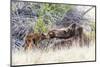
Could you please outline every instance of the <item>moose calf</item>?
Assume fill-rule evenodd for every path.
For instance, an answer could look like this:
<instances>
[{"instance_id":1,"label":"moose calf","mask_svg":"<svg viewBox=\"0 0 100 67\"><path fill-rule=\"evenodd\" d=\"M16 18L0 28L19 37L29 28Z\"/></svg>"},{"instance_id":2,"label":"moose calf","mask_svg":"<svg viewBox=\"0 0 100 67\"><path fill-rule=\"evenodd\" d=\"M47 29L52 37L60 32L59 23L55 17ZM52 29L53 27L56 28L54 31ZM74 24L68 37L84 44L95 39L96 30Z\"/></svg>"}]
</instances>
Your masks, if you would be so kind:
<instances>
[{"instance_id":1,"label":"moose calf","mask_svg":"<svg viewBox=\"0 0 100 67\"><path fill-rule=\"evenodd\" d=\"M34 47L38 47L37 43L42 40L46 39L46 35L42 33L43 34L37 33L30 33L26 36L25 41L25 45L24 46L25 50L28 49L32 49Z\"/></svg>"}]
</instances>

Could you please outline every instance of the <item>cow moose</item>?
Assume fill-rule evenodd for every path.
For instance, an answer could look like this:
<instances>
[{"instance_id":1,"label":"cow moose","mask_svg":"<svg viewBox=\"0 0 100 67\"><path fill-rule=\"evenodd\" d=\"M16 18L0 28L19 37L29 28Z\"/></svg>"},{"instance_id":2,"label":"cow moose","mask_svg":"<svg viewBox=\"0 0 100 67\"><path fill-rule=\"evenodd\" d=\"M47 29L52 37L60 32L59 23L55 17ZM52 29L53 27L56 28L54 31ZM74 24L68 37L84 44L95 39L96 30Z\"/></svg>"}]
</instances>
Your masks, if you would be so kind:
<instances>
[{"instance_id":1,"label":"cow moose","mask_svg":"<svg viewBox=\"0 0 100 67\"><path fill-rule=\"evenodd\" d=\"M75 36L76 26L76 24L72 24L72 25L67 28L68 29L65 29L61 30L63 29L59 30L61 29L53 30L49 31L47 35L49 38L53 38L66 39L70 38L74 36ZM80 32L81 32L81 31L80 30Z\"/></svg>"},{"instance_id":2,"label":"cow moose","mask_svg":"<svg viewBox=\"0 0 100 67\"><path fill-rule=\"evenodd\" d=\"M87 40L86 37L86 36L83 31L83 27L79 26L75 24L70 25L68 28L61 30L63 29L59 30L61 29L57 29L49 31L47 35L50 39L55 38L62 39L66 39L66 41L70 39L72 39L78 41L79 45L82 46L83 46L84 42L85 42L89 43L85 40ZM72 42L73 42L73 41L72 40Z\"/></svg>"}]
</instances>

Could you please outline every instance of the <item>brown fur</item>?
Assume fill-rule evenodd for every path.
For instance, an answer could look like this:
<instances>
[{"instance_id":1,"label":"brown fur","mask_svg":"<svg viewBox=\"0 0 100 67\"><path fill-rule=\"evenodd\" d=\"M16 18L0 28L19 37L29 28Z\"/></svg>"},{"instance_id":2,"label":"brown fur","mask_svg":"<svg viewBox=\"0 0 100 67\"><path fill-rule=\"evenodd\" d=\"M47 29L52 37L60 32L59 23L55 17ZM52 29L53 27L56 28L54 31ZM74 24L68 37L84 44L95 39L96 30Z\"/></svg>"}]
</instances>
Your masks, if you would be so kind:
<instances>
[{"instance_id":1,"label":"brown fur","mask_svg":"<svg viewBox=\"0 0 100 67\"><path fill-rule=\"evenodd\" d=\"M28 49L32 49L34 47L38 47L37 43L41 40L47 39L45 38L47 37L43 34L37 33L30 33L26 36L25 41L25 45L24 46L25 50Z\"/></svg>"},{"instance_id":2,"label":"brown fur","mask_svg":"<svg viewBox=\"0 0 100 67\"><path fill-rule=\"evenodd\" d=\"M50 39L55 38L62 39L66 39L66 42L67 40L66 44L68 42L67 39L68 39L72 38L72 40L73 38L72 43L74 40L79 43L79 47L80 45L81 47L86 44L89 44L89 38L87 38L87 37L83 31L83 27L79 26L76 26L76 24L74 24L70 25L67 29L62 30L58 29L56 30L52 30L48 32L48 35ZM70 43L70 45L71 45L71 44Z\"/></svg>"},{"instance_id":3,"label":"brown fur","mask_svg":"<svg viewBox=\"0 0 100 67\"><path fill-rule=\"evenodd\" d=\"M59 30L53 30L49 31L47 36L50 38L54 38L65 39L71 38L71 37L75 36L76 26L76 24L72 24L72 25L67 28L68 29L62 30L57 29Z\"/></svg>"}]
</instances>

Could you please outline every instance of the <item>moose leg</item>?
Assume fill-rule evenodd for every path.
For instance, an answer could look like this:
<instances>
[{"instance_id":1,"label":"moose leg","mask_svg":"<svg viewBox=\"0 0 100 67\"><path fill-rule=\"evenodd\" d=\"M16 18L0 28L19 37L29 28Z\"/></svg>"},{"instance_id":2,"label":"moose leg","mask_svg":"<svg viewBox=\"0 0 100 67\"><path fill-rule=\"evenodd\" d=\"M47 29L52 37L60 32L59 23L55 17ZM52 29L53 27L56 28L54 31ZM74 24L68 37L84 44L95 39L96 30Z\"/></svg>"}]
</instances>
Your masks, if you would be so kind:
<instances>
[{"instance_id":1,"label":"moose leg","mask_svg":"<svg viewBox=\"0 0 100 67\"><path fill-rule=\"evenodd\" d=\"M33 47L31 42L28 46L28 50L32 50Z\"/></svg>"},{"instance_id":2,"label":"moose leg","mask_svg":"<svg viewBox=\"0 0 100 67\"><path fill-rule=\"evenodd\" d=\"M38 47L38 41L34 40L33 41L34 45L37 49Z\"/></svg>"},{"instance_id":3,"label":"moose leg","mask_svg":"<svg viewBox=\"0 0 100 67\"><path fill-rule=\"evenodd\" d=\"M24 50L31 50L33 48L33 44L32 40L27 40L25 41Z\"/></svg>"},{"instance_id":4,"label":"moose leg","mask_svg":"<svg viewBox=\"0 0 100 67\"><path fill-rule=\"evenodd\" d=\"M82 37L83 36L79 36L79 42L81 48L83 46Z\"/></svg>"},{"instance_id":5,"label":"moose leg","mask_svg":"<svg viewBox=\"0 0 100 67\"><path fill-rule=\"evenodd\" d=\"M26 41L23 47L24 47L25 52L26 51L28 47L28 45L27 41Z\"/></svg>"}]
</instances>

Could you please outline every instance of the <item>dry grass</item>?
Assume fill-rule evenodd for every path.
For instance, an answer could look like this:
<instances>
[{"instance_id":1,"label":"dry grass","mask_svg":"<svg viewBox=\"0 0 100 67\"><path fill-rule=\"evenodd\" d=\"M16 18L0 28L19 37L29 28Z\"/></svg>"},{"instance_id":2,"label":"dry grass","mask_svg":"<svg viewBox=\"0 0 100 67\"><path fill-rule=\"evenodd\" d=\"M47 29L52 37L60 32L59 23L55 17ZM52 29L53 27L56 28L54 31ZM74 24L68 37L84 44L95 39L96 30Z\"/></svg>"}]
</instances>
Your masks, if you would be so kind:
<instances>
[{"instance_id":1,"label":"dry grass","mask_svg":"<svg viewBox=\"0 0 100 67\"><path fill-rule=\"evenodd\" d=\"M21 65L34 64L38 64L51 63L55 63L66 62L81 61L86 61L95 60L95 45L92 43L89 48L87 47L81 47L83 48L79 47L76 47L74 46L69 49L68 48L64 48L59 50L52 51L54 50L50 49L47 51L36 50L32 51L22 52L24 51L18 51L15 53L13 53L12 58L12 64L15 65Z\"/></svg>"}]
</instances>

